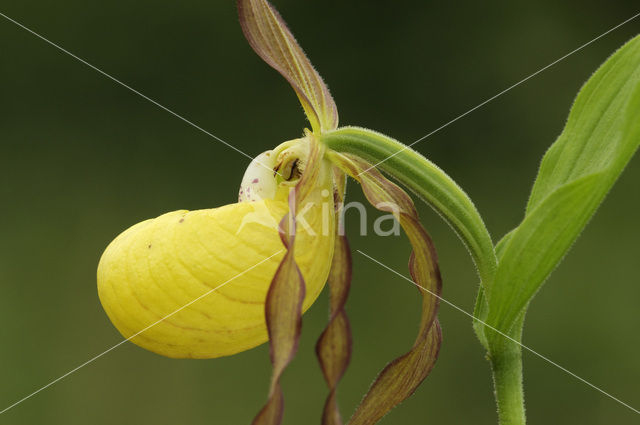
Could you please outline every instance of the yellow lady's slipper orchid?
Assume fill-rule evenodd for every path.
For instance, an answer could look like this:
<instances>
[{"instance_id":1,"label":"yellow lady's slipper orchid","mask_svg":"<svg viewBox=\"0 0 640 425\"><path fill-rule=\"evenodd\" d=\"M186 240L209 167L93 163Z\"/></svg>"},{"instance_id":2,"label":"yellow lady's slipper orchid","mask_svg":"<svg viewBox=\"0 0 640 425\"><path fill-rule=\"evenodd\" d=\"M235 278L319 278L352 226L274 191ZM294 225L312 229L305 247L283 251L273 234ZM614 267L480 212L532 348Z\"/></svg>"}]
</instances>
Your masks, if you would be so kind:
<instances>
[{"instance_id":1,"label":"yellow lady's slipper orchid","mask_svg":"<svg viewBox=\"0 0 640 425\"><path fill-rule=\"evenodd\" d=\"M113 241L103 254L98 267L98 288L100 300L110 319L121 333L138 345L159 354L177 358L210 358L230 355L262 344L268 339L264 309L265 298L275 272L285 253L278 231L278 224L288 211L287 194L303 168L308 141L301 138L261 155L248 167L240 192L240 202L217 208L193 211L174 211L132 226ZM306 282L306 295L303 305L304 312L317 297L325 284L331 263L334 244L333 183L329 163L323 160L318 180L299 208L300 219L296 237L295 259ZM183 309L196 298L219 286L216 290ZM280 174L274 173L271 169L281 169Z\"/></svg>"},{"instance_id":2,"label":"yellow lady's slipper orchid","mask_svg":"<svg viewBox=\"0 0 640 425\"><path fill-rule=\"evenodd\" d=\"M304 138L290 141L258 156L245 171L237 203L213 209L193 211L175 211L135 225L116 238L103 253L98 270L99 297L111 321L123 335L142 347L169 357L210 358L234 354L270 340L270 354L273 370L267 402L254 419L252 425L280 425L284 407L280 377L298 349L302 315L317 297L328 279L330 319L315 348L329 392L323 411L323 425L342 424L335 391L351 359L351 331L345 308L351 280L351 260L348 243L339 224L347 174L361 183L365 196L376 208L393 214L403 227L414 249L408 267L422 297L422 315L418 335L410 351L385 366L354 413L349 425L376 424L388 411L411 395L429 373L437 358L442 336L436 315L441 284L436 254L429 236L421 225L412 199L399 187L388 180L367 160L396 155L388 150L390 141L380 142L381 135L357 128L338 129L338 112L330 92L273 6L266 0L237 0L240 22L245 36L256 53L288 80L297 94L311 125ZM414 174L404 181L415 183L415 177L425 177L426 186L412 185L420 193L427 193L433 174ZM401 164L402 169L411 170L416 159Z\"/></svg>"}]
</instances>

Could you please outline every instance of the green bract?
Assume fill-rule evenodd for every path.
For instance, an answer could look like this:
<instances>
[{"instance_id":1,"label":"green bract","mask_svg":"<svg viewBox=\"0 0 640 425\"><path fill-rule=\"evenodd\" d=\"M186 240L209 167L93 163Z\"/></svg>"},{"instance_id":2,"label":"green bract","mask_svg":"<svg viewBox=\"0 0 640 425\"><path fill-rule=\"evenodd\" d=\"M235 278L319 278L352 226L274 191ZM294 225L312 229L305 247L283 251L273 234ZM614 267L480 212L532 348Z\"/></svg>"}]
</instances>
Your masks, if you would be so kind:
<instances>
[{"instance_id":1,"label":"green bract","mask_svg":"<svg viewBox=\"0 0 640 425\"><path fill-rule=\"evenodd\" d=\"M640 36L624 46L603 65L581 90L574 104L564 131L544 156L526 210L524 221L499 243L504 245L495 279L487 288L489 302L488 323L504 331L509 331L532 297L569 249L600 204L636 150L640 141ZM496 335L492 333L487 337L493 341Z\"/></svg>"},{"instance_id":2,"label":"green bract","mask_svg":"<svg viewBox=\"0 0 640 425\"><path fill-rule=\"evenodd\" d=\"M494 280L485 284L478 297L475 314L490 326L520 342L524 315L531 299L571 247L627 164L640 144L640 37L636 37L614 54L591 78L581 90L571 110L565 129L543 158L526 210L522 223L499 242L497 249L499 264ZM475 322L476 331L490 354L496 378L497 391L501 421L506 424L520 424L525 422L521 383L521 347L480 322Z\"/></svg>"}]
</instances>

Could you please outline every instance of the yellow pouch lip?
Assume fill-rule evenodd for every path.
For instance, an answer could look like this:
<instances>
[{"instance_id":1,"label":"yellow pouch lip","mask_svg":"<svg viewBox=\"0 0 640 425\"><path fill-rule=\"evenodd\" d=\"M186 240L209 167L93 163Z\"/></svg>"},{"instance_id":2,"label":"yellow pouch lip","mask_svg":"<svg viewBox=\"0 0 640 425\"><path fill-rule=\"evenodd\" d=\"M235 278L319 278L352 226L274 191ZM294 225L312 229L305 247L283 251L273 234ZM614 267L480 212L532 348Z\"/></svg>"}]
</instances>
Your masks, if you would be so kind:
<instances>
[{"instance_id":1,"label":"yellow pouch lip","mask_svg":"<svg viewBox=\"0 0 640 425\"><path fill-rule=\"evenodd\" d=\"M158 321L204 293L228 280L232 280L195 303L132 338L132 342L157 353L171 357L207 358L233 354L267 342L264 320L264 299L272 277L285 252L278 233L259 220L242 221L251 213L278 222L288 209L284 201L263 200L258 202L232 204L212 209L191 211L179 210L136 224L116 238L105 250L98 268L98 290L103 307L118 330L127 338ZM312 236L301 230L298 236L296 258L307 284L307 295L302 309L307 310L320 293L325 283L333 252L333 231ZM322 222L321 213L309 214L310 225L317 228ZM275 253L279 253L261 264L257 264ZM254 266L256 267L237 277L233 277Z\"/></svg>"},{"instance_id":2,"label":"yellow pouch lip","mask_svg":"<svg viewBox=\"0 0 640 425\"><path fill-rule=\"evenodd\" d=\"M98 292L105 311L121 334L143 348L169 357L208 358L230 355L260 345L268 340L265 319L264 303L273 277L286 251L278 231L279 223L289 210L288 197L291 190L295 190L298 177L287 180L276 170L285 167L293 178L295 169L304 174L305 158L314 140L310 136L285 143L258 156L247 168L240 192L240 202L215 208L191 211L179 210L136 224L117 237L105 250L98 267ZM305 175L305 190L299 211L305 211L304 221L310 227L298 226L295 245L295 259L306 282L306 294L302 307L305 312L316 299L326 282L333 255L335 232L333 197L333 181L330 162L320 158L321 164L312 175Z\"/></svg>"}]
</instances>

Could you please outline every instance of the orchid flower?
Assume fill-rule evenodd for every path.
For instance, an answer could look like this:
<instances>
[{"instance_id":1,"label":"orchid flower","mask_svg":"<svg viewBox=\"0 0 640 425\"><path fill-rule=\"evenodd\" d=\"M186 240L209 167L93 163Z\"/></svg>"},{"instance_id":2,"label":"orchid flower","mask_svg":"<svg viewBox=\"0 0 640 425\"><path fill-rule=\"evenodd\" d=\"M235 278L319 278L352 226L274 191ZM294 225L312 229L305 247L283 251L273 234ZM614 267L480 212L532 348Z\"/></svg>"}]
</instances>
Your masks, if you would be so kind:
<instances>
[{"instance_id":1,"label":"orchid flower","mask_svg":"<svg viewBox=\"0 0 640 425\"><path fill-rule=\"evenodd\" d=\"M256 53L292 85L310 123L302 137L284 143L257 156L249 166L240 185L239 202L216 208L194 211L174 211L140 223L123 232L105 250L98 268L98 292L104 309L116 328L134 343L156 353L173 358L212 358L231 355L269 342L273 372L267 402L254 419L254 425L274 425L282 422L284 407L280 376L297 351L303 313L312 305L328 280L330 303L329 323L316 344L316 351L329 391L322 418L323 425L343 424L337 401L337 386L349 363L352 343L349 322L345 309L352 273L350 252L341 217L347 175L358 181L371 205L394 215L406 233L413 249L408 268L421 296L422 314L418 334L412 347L404 355L390 362L380 373L348 422L352 424L374 424L417 389L435 365L442 339L437 313L441 283L433 242L421 224L411 196L381 173L386 172L436 209L462 238L472 253L482 278L490 277L495 267L492 243L477 211L467 196L444 172L413 150L374 131L353 127L338 128L338 111L329 90L274 7L265 0L237 0L242 31Z\"/></svg>"}]
</instances>

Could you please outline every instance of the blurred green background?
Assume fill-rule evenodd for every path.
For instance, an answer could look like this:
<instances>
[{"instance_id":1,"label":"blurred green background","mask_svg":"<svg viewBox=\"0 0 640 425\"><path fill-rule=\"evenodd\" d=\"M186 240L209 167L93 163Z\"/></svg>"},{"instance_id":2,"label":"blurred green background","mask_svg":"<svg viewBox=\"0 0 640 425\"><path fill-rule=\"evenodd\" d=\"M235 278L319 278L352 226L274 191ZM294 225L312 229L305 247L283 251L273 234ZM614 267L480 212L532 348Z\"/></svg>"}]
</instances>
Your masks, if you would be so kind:
<instances>
[{"instance_id":1,"label":"blurred green background","mask_svg":"<svg viewBox=\"0 0 640 425\"><path fill-rule=\"evenodd\" d=\"M102 311L95 288L95 270L102 251L117 234L134 223L173 210L206 208L234 202L247 159L0 17L0 203L0 410L123 340ZM638 12L637 1L542 1L486 2L278 0L274 2L333 91L343 123L371 127L410 143ZM253 156L300 134L306 122L290 87L251 51L241 34L233 1L64 1L4 0L1 11ZM572 251L536 298L527 319L524 343L636 407L640 406L638 237L640 158L635 158ZM265 401L270 369L266 345L230 358L203 361L166 359L127 343L0 416L0 424L248 424ZM519 222L540 158L562 129L570 104L583 82L614 50L640 30L639 19L614 32L421 143L415 147L447 171L472 196L496 240ZM411 345L417 328L420 301L413 287L358 254L354 254L355 276L349 306L355 341L353 362L340 388L343 413L351 413L380 368ZM385 424L496 424L489 369L467 317L444 304L440 314L445 339L436 369L414 396L381 421ZM636 424L639 416L535 356L524 353L527 408L530 423ZM302 343L297 358L285 374L286 424L318 423L326 391L312 348L326 321L326 295L305 315ZM423 204L420 213L439 250L446 299L471 312L478 282L468 254L451 230ZM350 228L352 246L404 272L409 249L404 238L358 237L356 225ZM358 187L351 184L349 200L363 200Z\"/></svg>"}]
</instances>

